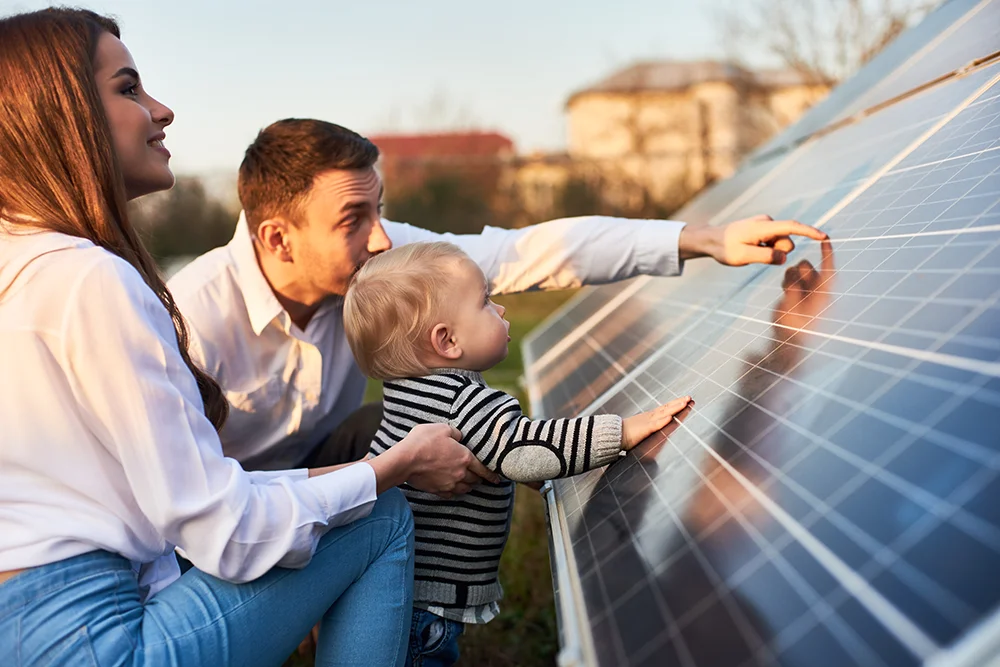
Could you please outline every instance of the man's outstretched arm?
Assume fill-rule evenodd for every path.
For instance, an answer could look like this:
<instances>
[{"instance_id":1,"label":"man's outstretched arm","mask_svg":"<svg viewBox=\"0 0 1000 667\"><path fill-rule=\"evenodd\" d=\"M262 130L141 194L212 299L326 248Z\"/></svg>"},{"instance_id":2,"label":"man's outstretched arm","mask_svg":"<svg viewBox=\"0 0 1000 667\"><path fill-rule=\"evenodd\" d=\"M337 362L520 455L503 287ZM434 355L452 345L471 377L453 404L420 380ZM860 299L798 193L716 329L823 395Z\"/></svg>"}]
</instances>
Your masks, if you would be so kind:
<instances>
[{"instance_id":1,"label":"man's outstretched arm","mask_svg":"<svg viewBox=\"0 0 1000 667\"><path fill-rule=\"evenodd\" d=\"M826 238L822 232L793 221L773 221L767 216L758 216L721 227L687 226L682 222L662 220L639 220L598 216L585 216L555 220L524 228L511 230L487 227L481 234L440 234L402 223L384 221L385 230L395 246L424 241L450 241L459 246L482 267L491 283L494 294L539 290L565 289L588 284L602 284L641 275L669 276L681 274L684 260L709 256L724 264L781 263L794 246L791 235L803 235L818 239Z\"/></svg>"}]
</instances>

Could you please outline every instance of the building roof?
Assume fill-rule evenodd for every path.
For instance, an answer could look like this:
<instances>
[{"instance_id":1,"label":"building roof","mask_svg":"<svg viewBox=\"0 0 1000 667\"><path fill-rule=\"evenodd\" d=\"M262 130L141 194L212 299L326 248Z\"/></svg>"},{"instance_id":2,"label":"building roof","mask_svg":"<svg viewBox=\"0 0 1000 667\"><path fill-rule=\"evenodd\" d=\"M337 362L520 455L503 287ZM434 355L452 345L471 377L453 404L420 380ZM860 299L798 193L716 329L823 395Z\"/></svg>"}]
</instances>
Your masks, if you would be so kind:
<instances>
[{"instance_id":1,"label":"building roof","mask_svg":"<svg viewBox=\"0 0 1000 667\"><path fill-rule=\"evenodd\" d=\"M495 132L456 132L452 133L376 135L367 137L379 148L385 159L412 159L432 157L461 157L494 156L514 153L514 143L510 138Z\"/></svg>"},{"instance_id":2,"label":"building roof","mask_svg":"<svg viewBox=\"0 0 1000 667\"><path fill-rule=\"evenodd\" d=\"M736 82L762 87L779 87L808 84L809 80L802 74L792 69L771 69L752 71L732 63L708 60L704 61L652 61L640 62L618 71L592 85L577 91L570 96L567 105L580 95L598 92L625 92L681 90L697 84L712 82Z\"/></svg>"}]
</instances>

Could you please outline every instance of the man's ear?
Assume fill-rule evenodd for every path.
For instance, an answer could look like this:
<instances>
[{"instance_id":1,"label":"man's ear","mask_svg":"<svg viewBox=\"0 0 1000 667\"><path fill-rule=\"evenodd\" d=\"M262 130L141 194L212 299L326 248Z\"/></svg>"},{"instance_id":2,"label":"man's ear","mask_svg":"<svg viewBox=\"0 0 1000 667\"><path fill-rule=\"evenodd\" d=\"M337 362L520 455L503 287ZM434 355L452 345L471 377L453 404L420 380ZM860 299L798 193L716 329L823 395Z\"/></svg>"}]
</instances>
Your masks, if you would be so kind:
<instances>
[{"instance_id":1,"label":"man's ear","mask_svg":"<svg viewBox=\"0 0 1000 667\"><path fill-rule=\"evenodd\" d=\"M284 218L271 218L260 223L256 235L256 240L265 253L283 262L292 262L291 247L291 239L289 234L290 224Z\"/></svg>"},{"instance_id":2,"label":"man's ear","mask_svg":"<svg viewBox=\"0 0 1000 667\"><path fill-rule=\"evenodd\" d=\"M431 345L434 352L440 357L451 360L458 360L462 355L462 350L454 337L450 328L446 324L440 323L431 328Z\"/></svg>"}]
</instances>

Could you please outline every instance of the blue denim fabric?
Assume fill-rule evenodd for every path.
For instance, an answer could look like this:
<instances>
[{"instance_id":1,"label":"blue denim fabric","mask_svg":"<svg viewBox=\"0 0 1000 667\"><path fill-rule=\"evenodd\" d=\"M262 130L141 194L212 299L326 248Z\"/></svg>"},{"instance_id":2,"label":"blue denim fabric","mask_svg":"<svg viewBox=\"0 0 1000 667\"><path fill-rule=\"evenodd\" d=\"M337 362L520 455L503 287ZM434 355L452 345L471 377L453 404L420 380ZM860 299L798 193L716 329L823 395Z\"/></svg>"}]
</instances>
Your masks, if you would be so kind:
<instances>
[{"instance_id":1,"label":"blue denim fabric","mask_svg":"<svg viewBox=\"0 0 1000 667\"><path fill-rule=\"evenodd\" d=\"M412 606L413 550L413 518L403 495L394 489L380 496L370 516L332 530L321 539L310 565L300 570L275 568L262 577L246 584L233 584L192 569L145 604L141 602L138 584L129 562L115 553L96 551L29 570L0 585L0 665L7 667L40 667L48 665L117 666L281 665L315 624L322 619L315 665L404 665Z\"/></svg>"},{"instance_id":2,"label":"blue denim fabric","mask_svg":"<svg viewBox=\"0 0 1000 667\"><path fill-rule=\"evenodd\" d=\"M419 608L414 607L409 641L410 647L406 663L406 667L449 667L455 664L459 657L458 637L464 632L464 624L441 617Z\"/></svg>"}]
</instances>

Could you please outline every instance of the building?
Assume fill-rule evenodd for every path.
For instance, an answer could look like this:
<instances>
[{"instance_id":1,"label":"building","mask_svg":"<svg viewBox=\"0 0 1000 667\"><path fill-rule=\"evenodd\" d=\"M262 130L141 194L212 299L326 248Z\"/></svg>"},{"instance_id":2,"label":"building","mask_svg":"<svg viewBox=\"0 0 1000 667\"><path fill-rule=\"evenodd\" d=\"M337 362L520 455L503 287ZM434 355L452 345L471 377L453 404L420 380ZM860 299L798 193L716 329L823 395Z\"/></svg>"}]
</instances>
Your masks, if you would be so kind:
<instances>
[{"instance_id":1,"label":"building","mask_svg":"<svg viewBox=\"0 0 1000 667\"><path fill-rule=\"evenodd\" d=\"M490 180L495 179L499 167L514 156L515 150L513 141L504 135L494 132L469 131L463 132L420 134L394 134L374 135L368 137L380 150L379 168L389 188L398 191L420 188L429 178L459 171L467 177Z\"/></svg>"},{"instance_id":2,"label":"building","mask_svg":"<svg viewBox=\"0 0 1000 667\"><path fill-rule=\"evenodd\" d=\"M748 152L797 118L830 90L828 84L814 82L791 70L752 71L733 64L713 61L659 61L634 64L572 94L567 101L568 149L565 154L520 158L509 183L520 195L523 205L539 214L552 203L551 189L579 179L593 184L622 210L637 210L650 201L672 208L712 181L729 176Z\"/></svg>"}]
</instances>

